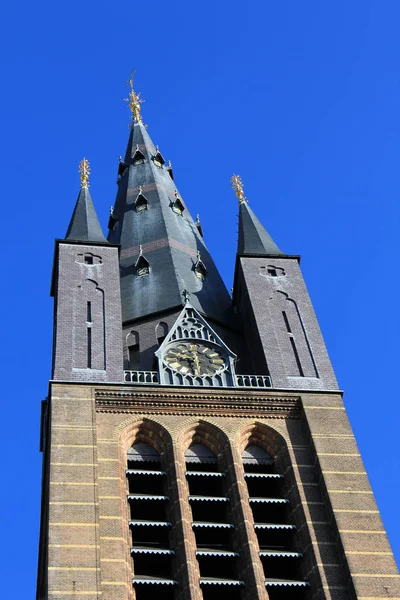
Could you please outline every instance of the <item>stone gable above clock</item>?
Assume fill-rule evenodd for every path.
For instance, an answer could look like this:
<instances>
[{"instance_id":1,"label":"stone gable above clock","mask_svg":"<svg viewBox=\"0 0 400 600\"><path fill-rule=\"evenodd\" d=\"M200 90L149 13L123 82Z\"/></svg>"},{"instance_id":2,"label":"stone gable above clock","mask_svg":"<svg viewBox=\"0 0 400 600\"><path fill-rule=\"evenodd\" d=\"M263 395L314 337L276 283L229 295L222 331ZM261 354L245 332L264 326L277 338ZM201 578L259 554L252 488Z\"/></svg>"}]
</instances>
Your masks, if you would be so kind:
<instances>
[{"instance_id":1,"label":"stone gable above clock","mask_svg":"<svg viewBox=\"0 0 400 600\"><path fill-rule=\"evenodd\" d=\"M179 317L156 353L158 359L160 383L172 385L194 385L215 387L228 386L233 386L235 379L234 365L236 356L226 345L200 314L187 302Z\"/></svg>"}]
</instances>

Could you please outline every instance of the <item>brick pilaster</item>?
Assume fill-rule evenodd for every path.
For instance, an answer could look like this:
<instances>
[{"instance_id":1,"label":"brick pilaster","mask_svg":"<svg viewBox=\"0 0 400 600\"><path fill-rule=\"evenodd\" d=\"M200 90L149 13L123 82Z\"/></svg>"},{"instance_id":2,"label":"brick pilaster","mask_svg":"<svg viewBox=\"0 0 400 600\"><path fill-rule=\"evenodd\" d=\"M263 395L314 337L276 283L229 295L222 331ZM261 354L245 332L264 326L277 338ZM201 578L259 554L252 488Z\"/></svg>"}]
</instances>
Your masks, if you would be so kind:
<instances>
[{"instance_id":1,"label":"brick pilaster","mask_svg":"<svg viewBox=\"0 0 400 600\"><path fill-rule=\"evenodd\" d=\"M245 481L241 455L237 447L233 445L225 451L225 455L232 514L236 528L237 534L238 549L240 553L240 563L242 571L242 576L245 581L244 596L244 600L267 600L269 597L264 584L265 578L262 564L259 556L257 536L254 529L254 523L252 511L248 499L247 485Z\"/></svg>"}]
</instances>

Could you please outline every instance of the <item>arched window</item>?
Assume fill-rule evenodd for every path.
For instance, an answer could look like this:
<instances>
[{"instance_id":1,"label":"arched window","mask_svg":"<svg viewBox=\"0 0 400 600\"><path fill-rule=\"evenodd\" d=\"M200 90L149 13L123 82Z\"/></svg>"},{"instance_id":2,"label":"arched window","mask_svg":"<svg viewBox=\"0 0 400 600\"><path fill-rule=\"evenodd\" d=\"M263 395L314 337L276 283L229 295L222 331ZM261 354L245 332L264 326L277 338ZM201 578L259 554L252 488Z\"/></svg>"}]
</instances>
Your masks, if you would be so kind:
<instances>
[{"instance_id":1,"label":"arched window","mask_svg":"<svg viewBox=\"0 0 400 600\"><path fill-rule=\"evenodd\" d=\"M285 356L285 368L286 372L289 377L318 377L318 374L312 351L297 303L284 292L277 290L269 300L273 317L272 321L279 344Z\"/></svg>"},{"instance_id":2,"label":"arched window","mask_svg":"<svg viewBox=\"0 0 400 600\"><path fill-rule=\"evenodd\" d=\"M99 287L95 281L88 279L78 286L74 292L75 296L73 307L74 313L74 321L78 334L73 337L73 368L88 369L104 370L106 362L105 347L105 324L104 301L104 291ZM89 259L97 258L92 255L88 255Z\"/></svg>"},{"instance_id":3,"label":"arched window","mask_svg":"<svg viewBox=\"0 0 400 600\"><path fill-rule=\"evenodd\" d=\"M208 446L200 443L194 443L185 451L186 474L189 490L189 499L193 520L192 525L196 540L196 556L198 560L200 572L200 582L204 600L210 600L215 598L216 586L223 586L225 592L229 592L229 597L233 600L240 598L240 591L243 584L238 578L237 570L237 559L239 555L234 543L235 528L233 524L225 473L220 467L217 456Z\"/></svg>"},{"instance_id":4,"label":"arched window","mask_svg":"<svg viewBox=\"0 0 400 600\"><path fill-rule=\"evenodd\" d=\"M142 212L146 210L148 210L148 201L146 197L144 195L142 191L142 187L139 187L139 192L135 200L135 205L137 213L138 212Z\"/></svg>"},{"instance_id":5,"label":"arched window","mask_svg":"<svg viewBox=\"0 0 400 600\"><path fill-rule=\"evenodd\" d=\"M158 146L156 146L156 151L154 155L153 156L153 161L155 165L159 168L163 168L161 167L165 164L165 160L164 158L159 150Z\"/></svg>"},{"instance_id":6,"label":"arched window","mask_svg":"<svg viewBox=\"0 0 400 600\"><path fill-rule=\"evenodd\" d=\"M162 346L161 345L165 339L168 333L168 327L167 323L163 322L159 322L156 328L156 335L158 346Z\"/></svg>"},{"instance_id":7,"label":"arched window","mask_svg":"<svg viewBox=\"0 0 400 600\"><path fill-rule=\"evenodd\" d=\"M135 596L137 600L147 600L161 586L162 591L160 597L170 600L174 599L174 588L177 582L173 580L172 571L172 560L175 553L171 546L170 532L172 525L169 519L170 514L167 480L167 474L163 467L160 453L144 441L138 441L131 446L127 453L127 477L129 512L129 525L132 537L131 554L133 561ZM151 591L149 596L149 584Z\"/></svg>"},{"instance_id":8,"label":"arched window","mask_svg":"<svg viewBox=\"0 0 400 600\"><path fill-rule=\"evenodd\" d=\"M272 600L283 598L292 599L303 598L300 592L310 585L302 579L300 564L302 555L297 549L296 528L292 521L289 501L285 496L284 474L276 472L274 459L262 446L249 444L242 454L244 474L248 489L250 506L252 510L259 547L259 553L264 569L265 583L269 596Z\"/></svg>"},{"instance_id":9,"label":"arched window","mask_svg":"<svg viewBox=\"0 0 400 600\"><path fill-rule=\"evenodd\" d=\"M136 272L138 277L141 277L149 275L150 271L150 264L144 256L143 257L142 251L142 247L140 246L138 259L137 260L135 264Z\"/></svg>"},{"instance_id":10,"label":"arched window","mask_svg":"<svg viewBox=\"0 0 400 600\"><path fill-rule=\"evenodd\" d=\"M129 370L139 370L140 366L140 354L139 335L137 331L132 331L128 334L127 341L128 352L129 364Z\"/></svg>"}]
</instances>

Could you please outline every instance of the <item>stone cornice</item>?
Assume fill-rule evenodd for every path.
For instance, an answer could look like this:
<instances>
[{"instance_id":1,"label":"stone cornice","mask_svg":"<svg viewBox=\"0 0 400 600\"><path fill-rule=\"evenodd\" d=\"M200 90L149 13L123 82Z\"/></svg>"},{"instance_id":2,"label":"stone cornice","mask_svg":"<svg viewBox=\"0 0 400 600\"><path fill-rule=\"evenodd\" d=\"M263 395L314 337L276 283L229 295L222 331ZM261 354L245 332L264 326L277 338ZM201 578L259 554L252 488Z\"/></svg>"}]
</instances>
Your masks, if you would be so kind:
<instances>
[{"instance_id":1,"label":"stone cornice","mask_svg":"<svg viewBox=\"0 0 400 600\"><path fill-rule=\"evenodd\" d=\"M96 389L95 393L96 407L96 412L136 412L152 414L166 414L196 416L251 417L258 418L263 417L284 418L300 418L301 401L299 396L274 394L270 392L260 392L259 390L205 389L194 388L193 390L186 388L180 390L157 386L157 388L149 387L144 389L143 387L129 390L102 389Z\"/></svg>"}]
</instances>

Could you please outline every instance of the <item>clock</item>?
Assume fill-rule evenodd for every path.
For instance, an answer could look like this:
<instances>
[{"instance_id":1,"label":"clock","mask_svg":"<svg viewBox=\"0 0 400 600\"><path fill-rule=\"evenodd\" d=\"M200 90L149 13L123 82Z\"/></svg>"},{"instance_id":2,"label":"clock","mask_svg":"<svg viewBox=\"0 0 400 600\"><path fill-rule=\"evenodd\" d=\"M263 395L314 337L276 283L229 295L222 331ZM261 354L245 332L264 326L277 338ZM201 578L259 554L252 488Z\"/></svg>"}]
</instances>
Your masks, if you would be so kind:
<instances>
[{"instance_id":1,"label":"clock","mask_svg":"<svg viewBox=\"0 0 400 600\"><path fill-rule=\"evenodd\" d=\"M225 368L227 364L220 349L214 346L199 341L198 343L181 342L171 345L166 349L164 356L164 361L169 368L175 371L185 375L203 376L204 375L214 375Z\"/></svg>"}]
</instances>

